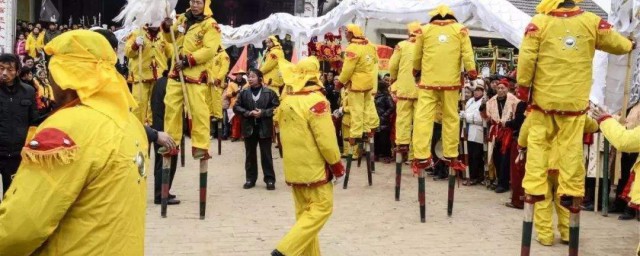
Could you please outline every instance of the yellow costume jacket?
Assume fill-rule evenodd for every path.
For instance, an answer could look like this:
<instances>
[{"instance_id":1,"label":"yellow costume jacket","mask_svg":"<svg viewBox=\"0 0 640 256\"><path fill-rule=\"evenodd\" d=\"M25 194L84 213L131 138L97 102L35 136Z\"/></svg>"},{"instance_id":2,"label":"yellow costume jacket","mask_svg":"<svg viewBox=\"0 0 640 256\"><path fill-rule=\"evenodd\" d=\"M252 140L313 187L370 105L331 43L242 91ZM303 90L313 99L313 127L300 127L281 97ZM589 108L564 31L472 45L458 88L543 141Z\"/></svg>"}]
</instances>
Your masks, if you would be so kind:
<instances>
[{"instance_id":1,"label":"yellow costume jacket","mask_svg":"<svg viewBox=\"0 0 640 256\"><path fill-rule=\"evenodd\" d=\"M377 73L378 59L376 47L365 39L352 39L345 51L345 58L341 73L339 77L339 81L344 84L352 91L361 92L370 90L377 87ZM350 87L347 83L350 82Z\"/></svg>"},{"instance_id":2,"label":"yellow costume jacket","mask_svg":"<svg viewBox=\"0 0 640 256\"><path fill-rule=\"evenodd\" d=\"M25 46L25 50L27 51L28 55L34 58L38 57L38 50L42 50L44 46L44 35L45 33L41 31L37 37L32 33L29 34L27 38Z\"/></svg>"},{"instance_id":3,"label":"yellow costume jacket","mask_svg":"<svg viewBox=\"0 0 640 256\"><path fill-rule=\"evenodd\" d=\"M461 76L461 66L463 66L468 73L476 73L474 55L467 28L461 24L451 20L438 20L426 25L422 27L422 35L417 35L413 63L414 70L421 70L420 87L447 89L455 89L462 85Z\"/></svg>"},{"instance_id":4,"label":"yellow costume jacket","mask_svg":"<svg viewBox=\"0 0 640 256\"><path fill-rule=\"evenodd\" d=\"M418 95L415 79L413 75L413 61L415 45L415 39L410 39L398 43L390 60L390 75L391 79L396 80L391 87L391 92L395 94L400 99L417 99Z\"/></svg>"},{"instance_id":5,"label":"yellow costume jacket","mask_svg":"<svg viewBox=\"0 0 640 256\"><path fill-rule=\"evenodd\" d=\"M0 207L0 254L4 256L22 255L143 255L146 206L146 164L148 144L144 129L138 120L130 113L126 122L119 122L88 106L80 105L58 111L37 128L36 134L23 150L23 160L13 182Z\"/></svg>"},{"instance_id":6,"label":"yellow costume jacket","mask_svg":"<svg viewBox=\"0 0 640 256\"><path fill-rule=\"evenodd\" d=\"M209 72L208 76L209 80L208 83L212 84L219 81L218 87L222 88L224 84L225 80L230 68L230 60L228 55L225 50L221 48L216 56L212 60L209 65Z\"/></svg>"},{"instance_id":7,"label":"yellow costume jacket","mask_svg":"<svg viewBox=\"0 0 640 256\"><path fill-rule=\"evenodd\" d=\"M335 130L331 116L329 103L320 91L321 86L307 86L300 91L284 97L279 108L279 120L281 139L284 151L284 172L287 185L322 185L329 181L329 169L326 165L332 165L340 162L340 155Z\"/></svg>"},{"instance_id":8,"label":"yellow costume jacket","mask_svg":"<svg viewBox=\"0 0 640 256\"><path fill-rule=\"evenodd\" d=\"M612 146L623 152L627 152L631 153L640 152L640 127L637 127L631 130L627 130L626 128L613 118L609 118L600 123L600 128L605 137L608 139ZM631 206L636 209L640 209L640 158L633 166L632 170L636 173L634 181L629 194Z\"/></svg>"},{"instance_id":9,"label":"yellow costume jacket","mask_svg":"<svg viewBox=\"0 0 640 256\"><path fill-rule=\"evenodd\" d=\"M165 40L163 34L159 32L153 39L145 29L143 34L144 42L141 48L142 54L142 65L140 65L139 46L135 43L136 39L140 34L140 30L135 30L128 38L125 47L125 54L129 59L129 82L140 83L140 75L143 83L154 82L162 76L162 72L168 69L167 65L168 61L173 58L173 46ZM140 71L140 66L142 66L142 71Z\"/></svg>"},{"instance_id":10,"label":"yellow costume jacket","mask_svg":"<svg viewBox=\"0 0 640 256\"><path fill-rule=\"evenodd\" d=\"M193 24L187 30L187 26L185 14L178 15L177 20L171 28L174 32L176 38L176 42L181 58L188 61L189 66L183 68L184 77L186 82L198 84L208 82L207 74L208 65L209 61L215 57L221 43L221 32L218 24L212 17L207 17L201 22ZM172 43L173 41L169 30L163 30L164 37L168 42ZM175 79L179 79L179 74L175 71L175 62L169 77ZM179 32L179 27L186 28L184 33Z\"/></svg>"},{"instance_id":11,"label":"yellow costume jacket","mask_svg":"<svg viewBox=\"0 0 640 256\"><path fill-rule=\"evenodd\" d=\"M614 54L624 54L631 51L632 45L630 41L613 30L611 25L595 14L583 11L578 7L570 9L560 8L549 13L535 15L526 29L525 36L521 44L517 74L517 81L519 85L519 97L524 99L528 93L520 92L532 86L533 104L545 110L554 111L585 111L588 106L589 95L592 84L592 62L596 48Z\"/></svg>"},{"instance_id":12,"label":"yellow costume jacket","mask_svg":"<svg viewBox=\"0 0 640 256\"><path fill-rule=\"evenodd\" d=\"M276 45L268 50L264 57L264 64L260 69L264 76L264 80L267 85L271 87L275 87L279 88L283 86L284 82L281 74L279 70L278 64L279 60L284 60L284 53L280 45Z\"/></svg>"}]
</instances>

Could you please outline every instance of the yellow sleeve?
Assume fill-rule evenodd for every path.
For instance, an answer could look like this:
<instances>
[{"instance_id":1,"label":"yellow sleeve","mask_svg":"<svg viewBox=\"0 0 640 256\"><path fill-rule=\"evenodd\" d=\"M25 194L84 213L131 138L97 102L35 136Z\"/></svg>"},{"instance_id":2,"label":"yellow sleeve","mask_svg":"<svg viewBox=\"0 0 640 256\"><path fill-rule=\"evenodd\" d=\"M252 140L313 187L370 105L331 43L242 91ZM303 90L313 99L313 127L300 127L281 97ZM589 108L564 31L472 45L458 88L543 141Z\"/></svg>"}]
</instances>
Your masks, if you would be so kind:
<instances>
[{"instance_id":1,"label":"yellow sleeve","mask_svg":"<svg viewBox=\"0 0 640 256\"><path fill-rule=\"evenodd\" d=\"M356 47L352 45L350 45L346 48L344 62L343 64L342 71L338 79L341 83L345 84L349 81L350 81L353 74L359 58L359 54Z\"/></svg>"},{"instance_id":2,"label":"yellow sleeve","mask_svg":"<svg viewBox=\"0 0 640 256\"><path fill-rule=\"evenodd\" d=\"M465 26L460 29L461 37L461 50L463 63L464 67L467 72L476 70L475 58L468 30Z\"/></svg>"},{"instance_id":3,"label":"yellow sleeve","mask_svg":"<svg viewBox=\"0 0 640 256\"><path fill-rule=\"evenodd\" d=\"M168 43L165 44L165 52L167 59L167 60L171 60L172 63L174 59L174 51L173 44L167 41L166 41L166 37L164 40ZM170 68L169 66L168 68Z\"/></svg>"},{"instance_id":4,"label":"yellow sleeve","mask_svg":"<svg viewBox=\"0 0 640 256\"><path fill-rule=\"evenodd\" d=\"M535 73L537 63L539 48L540 40L539 35L540 31L540 27L535 22L539 16L534 16L531 23L527 26L523 40L521 44L518 62L517 73L517 82L519 86L530 87L532 84Z\"/></svg>"},{"instance_id":5,"label":"yellow sleeve","mask_svg":"<svg viewBox=\"0 0 640 256\"><path fill-rule=\"evenodd\" d=\"M30 33L27 37L27 39L25 45L25 51L29 52L28 51L30 50L33 43L33 38L31 34Z\"/></svg>"},{"instance_id":6,"label":"yellow sleeve","mask_svg":"<svg viewBox=\"0 0 640 256\"><path fill-rule=\"evenodd\" d=\"M133 32L135 33L130 34L128 38L127 39L125 46L125 56L129 58L133 58L138 56L138 51L132 48L135 43L136 37L137 37L137 33Z\"/></svg>"},{"instance_id":7,"label":"yellow sleeve","mask_svg":"<svg viewBox=\"0 0 640 256\"><path fill-rule=\"evenodd\" d=\"M640 127L636 128L632 130L628 130L622 125L613 118L610 118L600 123L600 129L606 138L610 141L611 145L620 150L624 152L640 152Z\"/></svg>"},{"instance_id":8,"label":"yellow sleeve","mask_svg":"<svg viewBox=\"0 0 640 256\"><path fill-rule=\"evenodd\" d=\"M267 55L266 60L263 66L260 67L260 71L264 74L268 73L275 69L278 63L279 57L275 49L273 50L268 52Z\"/></svg>"},{"instance_id":9,"label":"yellow sleeve","mask_svg":"<svg viewBox=\"0 0 640 256\"><path fill-rule=\"evenodd\" d=\"M584 132L585 133L594 133L598 131L599 127L597 121L591 118L589 118L587 117L585 121Z\"/></svg>"},{"instance_id":10,"label":"yellow sleeve","mask_svg":"<svg viewBox=\"0 0 640 256\"><path fill-rule=\"evenodd\" d=\"M402 53L402 51L401 44L396 45L396 46L392 56L391 56L389 68L390 68L390 78L394 80L396 80L398 76L399 70L400 61Z\"/></svg>"},{"instance_id":11,"label":"yellow sleeve","mask_svg":"<svg viewBox=\"0 0 640 256\"><path fill-rule=\"evenodd\" d=\"M0 252L11 252L10 255L30 255L45 242L50 235L55 231L59 223L84 187L93 166L103 166L103 163L96 163L97 159L105 159L109 152L102 152L103 156L90 159L77 160L67 164L63 164L52 160L52 165L47 167L45 163L39 164L24 158L12 184L0 207Z\"/></svg>"},{"instance_id":12,"label":"yellow sleeve","mask_svg":"<svg viewBox=\"0 0 640 256\"><path fill-rule=\"evenodd\" d=\"M413 69L416 70L421 70L422 66L423 45L423 36L426 32L426 30L424 26L421 30L422 30L422 35L418 35L416 38L413 60Z\"/></svg>"},{"instance_id":13,"label":"yellow sleeve","mask_svg":"<svg viewBox=\"0 0 640 256\"><path fill-rule=\"evenodd\" d=\"M43 30L39 35L36 44L37 42L36 48L40 50L40 49L44 48L44 34L45 34Z\"/></svg>"},{"instance_id":14,"label":"yellow sleeve","mask_svg":"<svg viewBox=\"0 0 640 256\"><path fill-rule=\"evenodd\" d=\"M601 18L598 27L597 37L596 42L596 49L604 51L612 54L619 55L629 53L632 49L632 44L630 40L626 38L616 31L614 31L612 27L609 23L602 19Z\"/></svg>"},{"instance_id":15,"label":"yellow sleeve","mask_svg":"<svg viewBox=\"0 0 640 256\"><path fill-rule=\"evenodd\" d=\"M220 53L222 54L221 59L221 66L217 75L216 74L216 79L219 80L224 83L225 78L230 68L230 61L229 56L225 53Z\"/></svg>"},{"instance_id":16,"label":"yellow sleeve","mask_svg":"<svg viewBox=\"0 0 640 256\"><path fill-rule=\"evenodd\" d=\"M309 119L309 126L320 152L327 163L331 165L338 163L340 160L340 154L335 129L330 112L329 101L323 100L317 103L312 107Z\"/></svg>"},{"instance_id":17,"label":"yellow sleeve","mask_svg":"<svg viewBox=\"0 0 640 256\"><path fill-rule=\"evenodd\" d=\"M218 25L215 21L205 21L208 23L202 26L210 26L205 28L205 33L202 40L203 42L203 47L191 53L190 55L195 61L196 65L200 64L204 64L208 62L216 56L219 47L221 43L221 34Z\"/></svg>"},{"instance_id":18,"label":"yellow sleeve","mask_svg":"<svg viewBox=\"0 0 640 256\"><path fill-rule=\"evenodd\" d=\"M518 140L518 146L525 148L528 146L527 138L528 138L530 123L526 117L520 129Z\"/></svg>"}]
</instances>

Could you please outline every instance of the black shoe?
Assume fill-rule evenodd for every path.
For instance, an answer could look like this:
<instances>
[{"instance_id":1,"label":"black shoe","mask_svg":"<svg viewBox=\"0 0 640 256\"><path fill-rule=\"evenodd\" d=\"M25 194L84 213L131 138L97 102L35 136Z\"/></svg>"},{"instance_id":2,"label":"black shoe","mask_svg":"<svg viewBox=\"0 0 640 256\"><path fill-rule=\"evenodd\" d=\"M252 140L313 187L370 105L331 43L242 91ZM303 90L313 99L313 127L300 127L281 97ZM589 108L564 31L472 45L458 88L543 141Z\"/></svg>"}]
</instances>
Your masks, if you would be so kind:
<instances>
[{"instance_id":1,"label":"black shoe","mask_svg":"<svg viewBox=\"0 0 640 256\"><path fill-rule=\"evenodd\" d=\"M280 252L276 249L277 250L272 251L271 256L286 256Z\"/></svg>"},{"instance_id":2,"label":"black shoe","mask_svg":"<svg viewBox=\"0 0 640 256\"><path fill-rule=\"evenodd\" d=\"M498 187L495 189L495 193L504 193L510 190L502 187Z\"/></svg>"},{"instance_id":3,"label":"black shoe","mask_svg":"<svg viewBox=\"0 0 640 256\"><path fill-rule=\"evenodd\" d=\"M275 186L274 182L270 182L272 181L266 183L268 184L266 186L267 190L275 190Z\"/></svg>"},{"instance_id":4,"label":"black shoe","mask_svg":"<svg viewBox=\"0 0 640 256\"><path fill-rule=\"evenodd\" d=\"M181 201L176 199L168 199L167 204L170 205L176 205L181 203ZM161 204L161 200L154 200L154 204L159 205Z\"/></svg>"},{"instance_id":5,"label":"black shoe","mask_svg":"<svg viewBox=\"0 0 640 256\"><path fill-rule=\"evenodd\" d=\"M255 182L253 182L247 181L243 186L244 189L249 189L254 187L255 186Z\"/></svg>"},{"instance_id":6,"label":"black shoe","mask_svg":"<svg viewBox=\"0 0 640 256\"><path fill-rule=\"evenodd\" d=\"M176 197L176 195L170 194L169 194L168 198L171 199L175 199Z\"/></svg>"},{"instance_id":7,"label":"black shoe","mask_svg":"<svg viewBox=\"0 0 640 256\"><path fill-rule=\"evenodd\" d=\"M625 209L623 213L618 218L618 220L632 220L636 218L636 216L635 211L627 208L628 209Z\"/></svg>"}]
</instances>

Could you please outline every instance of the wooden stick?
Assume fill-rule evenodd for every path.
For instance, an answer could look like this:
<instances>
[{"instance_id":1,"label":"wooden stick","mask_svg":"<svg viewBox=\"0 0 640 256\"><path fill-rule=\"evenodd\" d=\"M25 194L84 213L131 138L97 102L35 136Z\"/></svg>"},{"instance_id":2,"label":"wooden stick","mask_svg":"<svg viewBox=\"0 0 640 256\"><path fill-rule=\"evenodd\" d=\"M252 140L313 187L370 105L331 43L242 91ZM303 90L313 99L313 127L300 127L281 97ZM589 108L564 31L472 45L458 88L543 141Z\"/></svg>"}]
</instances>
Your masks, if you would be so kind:
<instances>
[{"instance_id":1,"label":"wooden stick","mask_svg":"<svg viewBox=\"0 0 640 256\"><path fill-rule=\"evenodd\" d=\"M626 121L628 105L630 98L631 81L632 67L631 68L632 60L632 56L633 50L627 56L627 66L625 80L624 94L623 105L621 111L621 121L624 125L625 120ZM614 175L612 178L613 184L617 184L617 178L621 177L621 156L622 152L619 150L616 151L615 166L615 170ZM631 33L631 38L633 38L633 33Z\"/></svg>"},{"instance_id":2,"label":"wooden stick","mask_svg":"<svg viewBox=\"0 0 640 256\"><path fill-rule=\"evenodd\" d=\"M601 161L600 150L600 134L596 134L596 157L595 161L597 162L595 163L596 169L595 185L594 200L594 213L598 213L598 201L600 176L602 171L602 166L600 165Z\"/></svg>"}]
</instances>

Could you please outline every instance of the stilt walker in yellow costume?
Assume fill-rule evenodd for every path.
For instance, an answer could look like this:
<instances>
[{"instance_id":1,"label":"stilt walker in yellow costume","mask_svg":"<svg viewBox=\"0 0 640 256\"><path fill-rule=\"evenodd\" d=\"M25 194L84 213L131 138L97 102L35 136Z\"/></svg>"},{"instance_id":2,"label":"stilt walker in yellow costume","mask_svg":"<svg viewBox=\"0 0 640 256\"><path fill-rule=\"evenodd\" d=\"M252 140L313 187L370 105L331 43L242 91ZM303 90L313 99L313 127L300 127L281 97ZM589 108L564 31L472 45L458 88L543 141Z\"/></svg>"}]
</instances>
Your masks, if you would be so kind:
<instances>
[{"instance_id":1,"label":"stilt walker in yellow costume","mask_svg":"<svg viewBox=\"0 0 640 256\"><path fill-rule=\"evenodd\" d=\"M412 73L413 67L413 61L416 36L422 33L420 23L416 22L411 22L407 27L409 35L409 39L398 43L390 60L390 77L392 81L391 91L397 99L395 128L396 134L396 175L395 198L399 202L400 194L400 187L403 158L403 154L408 154L410 146L413 121L418 95L415 78Z\"/></svg>"},{"instance_id":2,"label":"stilt walker in yellow costume","mask_svg":"<svg viewBox=\"0 0 640 256\"><path fill-rule=\"evenodd\" d=\"M561 170L557 166L558 161L562 155L556 139L552 144L549 162L548 178L549 186L545 195L545 199L537 203L534 212L534 224L537 235L536 239L541 245L548 246L552 246L555 239L553 225L553 211L555 210L557 217L557 227L561 236L562 243L569 243L569 223L570 215L569 210L560 204L560 196L557 192L559 174ZM520 130L520 135L518 139L518 146L521 153L517 161L523 161L526 156L527 142L527 137L529 133L531 120L526 118ZM598 124L594 119L586 118L585 120L584 133L595 133L598 129Z\"/></svg>"},{"instance_id":3,"label":"stilt walker in yellow costume","mask_svg":"<svg viewBox=\"0 0 640 256\"><path fill-rule=\"evenodd\" d=\"M153 87L158 78L162 77L162 72L168 69L167 65L168 61L173 55L173 50L170 44L165 40L163 35L159 30L159 24L146 27L140 30L135 30L128 38L125 48L125 54L129 59L129 78L131 83L133 83L132 93L137 103L138 107L133 110L134 115L144 124L150 122L151 113L150 104L150 98Z\"/></svg>"},{"instance_id":4,"label":"stilt walker in yellow costume","mask_svg":"<svg viewBox=\"0 0 640 256\"><path fill-rule=\"evenodd\" d=\"M300 61L296 66L285 61L280 62L286 85L283 93L288 95L282 100L278 121L281 131L284 154L284 171L286 183L291 186L296 208L296 223L280 242L271 254L273 256L320 256L318 234L333 212L333 185L338 183L338 179L344 176L345 171L341 162L337 139L331 116L330 106L322 92L322 85L319 80L320 74L318 60L313 56Z\"/></svg>"},{"instance_id":5,"label":"stilt walker in yellow costume","mask_svg":"<svg viewBox=\"0 0 640 256\"><path fill-rule=\"evenodd\" d=\"M413 61L414 74L421 72L421 77L418 87L418 100L415 112L413 139L414 153L413 170L415 174L419 174L433 165L430 147L433 133L436 105L441 102L443 116L442 127L443 154L450 169L448 207L447 212L450 217L452 212L455 177L456 173L465 171L465 166L457 158L459 153L460 127L458 105L462 83L462 66L464 67L470 80L475 80L477 75L472 47L467 28L457 21L452 10L447 5L442 5L428 14L432 17L430 23L422 27L422 34L417 36L416 44Z\"/></svg>"},{"instance_id":6,"label":"stilt walker in yellow costume","mask_svg":"<svg viewBox=\"0 0 640 256\"><path fill-rule=\"evenodd\" d=\"M200 219L204 219L206 206L207 160L211 158L208 151L210 146L210 111L206 99L207 95L210 91L208 73L208 64L216 55L221 43L221 32L217 23L212 17L212 12L210 8L211 0L190 0L190 8L185 13L178 16L175 25L170 19L166 19L162 27L165 36L170 42L175 43L179 52L179 60L174 62L170 72L164 101L166 106L165 119L165 131L179 144L182 138L183 120L183 104L189 107L188 112L191 116L191 124L192 154L195 159L200 160Z\"/></svg>"},{"instance_id":7,"label":"stilt walker in yellow costume","mask_svg":"<svg viewBox=\"0 0 640 256\"><path fill-rule=\"evenodd\" d=\"M222 108L222 94L225 87L225 82L230 66L230 60L228 55L221 45L219 46L216 57L210 62L209 67L208 82L210 91L207 95L207 102L209 103L210 115L212 118L212 125L211 130L216 130L218 142L218 155L221 155L222 121L223 117Z\"/></svg>"},{"instance_id":8,"label":"stilt walker in yellow costume","mask_svg":"<svg viewBox=\"0 0 640 256\"><path fill-rule=\"evenodd\" d=\"M531 236L531 218L534 204L544 199L549 187L547 176L549 161L549 151L554 140L564 153L556 164L560 171L557 192L561 197L561 203L571 211L571 219L569 255L578 255L578 250L580 205L584 194L585 167L582 163L583 156L582 133L584 128L592 80L592 61L596 48L613 54L624 54L632 51L632 42L612 30L611 25L597 15L582 10L571 0L543 0L537 7L538 15L534 16L531 22L526 28L519 55L517 96L522 100L529 102L532 111L527 118L531 123L530 131L527 137L528 156L523 184L525 191L525 217L523 226L522 255L529 255Z\"/></svg>"},{"instance_id":9,"label":"stilt walker in yellow costume","mask_svg":"<svg viewBox=\"0 0 640 256\"><path fill-rule=\"evenodd\" d=\"M260 71L264 74L264 78L267 85L270 88L274 91L280 96L284 84L281 72L280 73L279 62L281 60L285 60L283 49L278 40L275 36L270 36L266 41L267 46L268 50L264 57L264 61L263 66L260 67Z\"/></svg>"},{"instance_id":10,"label":"stilt walker in yellow costume","mask_svg":"<svg viewBox=\"0 0 640 256\"><path fill-rule=\"evenodd\" d=\"M116 55L106 38L94 31L76 30L59 35L43 48L51 58L49 64L51 83L59 106L52 115L41 124L22 150L22 163L0 207L0 252L3 256L26 255L88 255L95 254L144 256L144 245L148 144L143 126L128 109L136 106L124 79L115 69Z\"/></svg>"},{"instance_id":11,"label":"stilt walker in yellow costume","mask_svg":"<svg viewBox=\"0 0 640 256\"><path fill-rule=\"evenodd\" d=\"M350 119L349 130L349 142L351 150L354 150L356 143L362 141L363 134L369 133L372 125L375 125L370 116L372 111L367 111L368 106L374 102L371 93L377 82L378 59L376 47L372 44L364 37L364 33L358 25L350 24L347 27L347 38L349 45L345 50L345 58L342 71L335 85L337 90L343 87L348 89L347 99L349 106ZM343 188L347 189L350 158L353 153L349 151L348 155L347 174Z\"/></svg>"}]
</instances>

